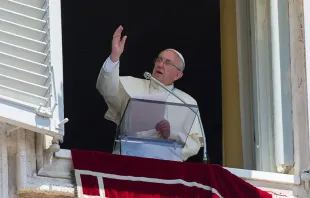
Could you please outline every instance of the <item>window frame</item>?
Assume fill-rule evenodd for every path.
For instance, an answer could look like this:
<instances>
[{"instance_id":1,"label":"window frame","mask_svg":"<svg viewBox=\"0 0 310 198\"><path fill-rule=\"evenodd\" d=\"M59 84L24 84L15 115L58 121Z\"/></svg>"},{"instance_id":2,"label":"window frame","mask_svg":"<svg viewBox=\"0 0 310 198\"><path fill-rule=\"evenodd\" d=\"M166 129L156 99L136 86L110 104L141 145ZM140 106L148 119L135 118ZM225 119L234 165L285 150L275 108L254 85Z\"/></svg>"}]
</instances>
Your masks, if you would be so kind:
<instances>
[{"instance_id":1,"label":"window frame","mask_svg":"<svg viewBox=\"0 0 310 198\"><path fill-rule=\"evenodd\" d=\"M262 93L271 92L267 85L272 85L271 78L271 74L269 69L259 66L264 65L270 65L270 60L269 51L264 49L269 49L269 43L268 32L263 32L259 24L265 23L269 20L263 17L267 16L263 14L256 14L261 11L267 11L262 9L266 5L262 4L258 7L256 6L257 0L250 1L244 0L236 0L237 41L238 45L238 67L239 73L240 107L243 154L244 169L264 170L268 169L270 170L274 158L273 154L273 144L271 135L272 131L271 120L271 99L264 97ZM259 148L259 141L265 144L261 151ZM264 109L264 111L257 111L257 109ZM259 155L264 152L267 155ZM260 38L260 42L256 41ZM264 41L262 35L264 35ZM274 172L275 170L270 171Z\"/></svg>"},{"instance_id":2,"label":"window frame","mask_svg":"<svg viewBox=\"0 0 310 198\"><path fill-rule=\"evenodd\" d=\"M250 90L252 89L251 70L250 66L251 64L251 34L250 19L249 0L236 0L236 20L238 60L239 91L240 99L240 109L242 142L243 160L243 168L248 169L256 169L255 150L254 125L253 110L252 106L253 96Z\"/></svg>"},{"instance_id":3,"label":"window frame","mask_svg":"<svg viewBox=\"0 0 310 198\"><path fill-rule=\"evenodd\" d=\"M282 117L273 117L274 113L272 110L274 108L273 101L273 78L275 77L271 68L273 63L271 54L273 53L270 43L272 42L270 34L270 4L266 1L254 1L236 0L237 27L239 76L240 108L242 132L243 152L244 168L274 172L281 171L286 172L285 167L281 170L281 166L276 167L276 162L283 160L290 165L286 168L295 168L293 163L298 159L299 151L297 142L301 140L299 136L304 137L307 131L299 132L305 127L305 119L296 120L296 109L300 100L305 100L304 96L305 90L300 90L297 94L298 87L294 81L295 77L302 75L302 70L297 74L292 72L296 64L290 62L296 55L294 42L297 38L291 33L296 31L289 26L289 21L299 25L300 21L294 20L298 13L292 14L292 7L298 8L297 3L280 2L275 14L282 18L279 22L279 28L280 32L279 37L280 43L278 56L281 67L280 72L286 74L291 74L292 81L283 80L283 76L280 77L280 86L282 97L281 103ZM291 142L288 153L284 152L284 148L279 149L275 147L275 140L274 136L280 133L275 134L274 121L278 121L283 126L290 128L290 130L280 131L284 142ZM286 20L282 16L290 17ZM275 152L281 153L275 156ZM298 112L305 115L305 112ZM288 115L287 112L293 112ZM295 134L297 130L299 134ZM301 127L298 127L296 123ZM280 156L280 158L275 157Z\"/></svg>"},{"instance_id":4,"label":"window frame","mask_svg":"<svg viewBox=\"0 0 310 198\"><path fill-rule=\"evenodd\" d=\"M304 21L303 27L304 31L302 36L304 36L303 41L304 46L303 50L306 50L301 54L297 54L303 59L304 59L306 73L307 97L307 117L308 125L310 122L310 70L308 66L307 63L310 65L310 14L308 10L310 9L310 2L308 1L303 1L303 23ZM307 126L306 131L309 133L304 133L298 134L298 139L300 144L303 143L303 147L297 149L300 151L300 155L298 157L299 161L299 170L301 171L305 171L302 169L306 168L310 169L310 137L309 126ZM302 16L298 16L298 20L302 20Z\"/></svg>"}]
</instances>

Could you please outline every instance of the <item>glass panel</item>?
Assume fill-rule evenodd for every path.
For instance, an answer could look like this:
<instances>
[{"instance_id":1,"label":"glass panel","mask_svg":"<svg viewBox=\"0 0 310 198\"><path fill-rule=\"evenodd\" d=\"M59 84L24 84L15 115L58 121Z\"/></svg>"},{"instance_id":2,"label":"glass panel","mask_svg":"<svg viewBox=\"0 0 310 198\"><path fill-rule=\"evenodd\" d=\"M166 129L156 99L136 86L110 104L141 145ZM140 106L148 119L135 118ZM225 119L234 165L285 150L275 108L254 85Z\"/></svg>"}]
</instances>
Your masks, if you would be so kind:
<instances>
[{"instance_id":1,"label":"glass panel","mask_svg":"<svg viewBox=\"0 0 310 198\"><path fill-rule=\"evenodd\" d=\"M128 103L120 124L117 130L119 135L120 136L124 136L128 138L139 138L153 140L164 140L168 142L176 142L179 144L184 145L191 130L195 119L197 115L198 111L198 105L187 105L179 103L164 102L160 101L156 101L141 99L137 99L131 98ZM165 134L158 131L156 129L159 123L163 121L163 120L168 122L170 127L170 135Z\"/></svg>"}]
</instances>

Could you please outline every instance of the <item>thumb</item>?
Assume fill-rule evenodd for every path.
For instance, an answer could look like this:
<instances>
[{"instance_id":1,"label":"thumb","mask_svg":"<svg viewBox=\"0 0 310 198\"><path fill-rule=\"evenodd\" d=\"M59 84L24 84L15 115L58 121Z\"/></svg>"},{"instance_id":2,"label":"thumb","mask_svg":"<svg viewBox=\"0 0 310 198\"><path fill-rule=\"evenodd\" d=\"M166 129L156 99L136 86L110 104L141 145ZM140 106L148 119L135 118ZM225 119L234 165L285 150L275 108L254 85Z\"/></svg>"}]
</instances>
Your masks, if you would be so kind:
<instances>
[{"instance_id":1,"label":"thumb","mask_svg":"<svg viewBox=\"0 0 310 198\"><path fill-rule=\"evenodd\" d=\"M124 45L125 45L125 44L127 37L128 36L124 36L121 41L121 44Z\"/></svg>"}]
</instances>

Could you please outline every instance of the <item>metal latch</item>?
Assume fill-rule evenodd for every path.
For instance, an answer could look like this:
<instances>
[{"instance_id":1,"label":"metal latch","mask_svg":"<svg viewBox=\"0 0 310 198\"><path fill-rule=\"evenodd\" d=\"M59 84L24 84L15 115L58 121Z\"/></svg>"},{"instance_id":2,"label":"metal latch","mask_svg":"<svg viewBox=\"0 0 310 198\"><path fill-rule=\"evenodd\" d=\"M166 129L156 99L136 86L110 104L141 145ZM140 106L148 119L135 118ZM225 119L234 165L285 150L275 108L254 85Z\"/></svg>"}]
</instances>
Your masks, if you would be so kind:
<instances>
[{"instance_id":1,"label":"metal latch","mask_svg":"<svg viewBox=\"0 0 310 198\"><path fill-rule=\"evenodd\" d=\"M305 190L309 191L310 185L310 170L306 170L302 172L301 176L301 180L305 182Z\"/></svg>"},{"instance_id":2,"label":"metal latch","mask_svg":"<svg viewBox=\"0 0 310 198\"><path fill-rule=\"evenodd\" d=\"M51 108L43 108L43 104L41 102L39 108L36 109L36 114L43 117L47 118L51 118L53 117L53 113L57 105L57 103L54 103L53 107Z\"/></svg>"}]
</instances>

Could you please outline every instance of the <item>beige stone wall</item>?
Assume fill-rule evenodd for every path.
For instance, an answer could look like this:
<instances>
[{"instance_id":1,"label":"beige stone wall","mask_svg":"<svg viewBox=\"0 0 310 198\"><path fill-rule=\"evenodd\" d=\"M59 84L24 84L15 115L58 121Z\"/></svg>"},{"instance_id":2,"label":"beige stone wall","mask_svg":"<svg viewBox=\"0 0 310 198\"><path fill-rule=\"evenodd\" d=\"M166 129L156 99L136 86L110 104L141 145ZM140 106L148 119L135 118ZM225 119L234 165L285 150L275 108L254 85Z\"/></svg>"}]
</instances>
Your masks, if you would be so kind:
<instances>
[{"instance_id":1,"label":"beige stone wall","mask_svg":"<svg viewBox=\"0 0 310 198\"><path fill-rule=\"evenodd\" d=\"M5 133L13 127L0 122L0 198L6 198L7 194L9 198L30 197L34 198L38 197L42 198L47 197L74 197L74 186L70 178L71 162L70 160L63 160L54 158L50 159L45 158L44 163L44 167L40 169L38 168L37 163L39 161L38 150L36 143L36 138L37 134L31 131L20 129L14 131L7 135ZM42 153L49 153L42 150ZM65 171L67 175L64 174Z\"/></svg>"}]
</instances>

